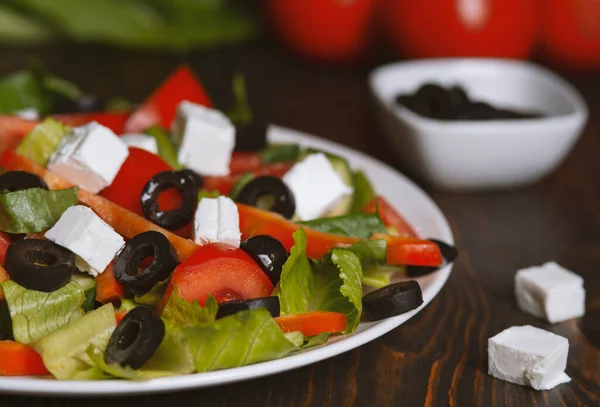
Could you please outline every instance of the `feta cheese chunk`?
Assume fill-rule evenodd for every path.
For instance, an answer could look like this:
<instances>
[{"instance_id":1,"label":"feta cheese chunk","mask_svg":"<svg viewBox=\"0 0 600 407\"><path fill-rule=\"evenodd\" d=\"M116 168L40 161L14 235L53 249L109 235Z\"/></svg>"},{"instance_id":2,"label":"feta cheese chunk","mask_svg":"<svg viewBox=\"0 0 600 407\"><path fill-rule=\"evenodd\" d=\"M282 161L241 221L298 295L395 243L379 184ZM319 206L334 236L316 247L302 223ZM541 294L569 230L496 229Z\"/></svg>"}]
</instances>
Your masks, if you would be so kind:
<instances>
[{"instance_id":1,"label":"feta cheese chunk","mask_svg":"<svg viewBox=\"0 0 600 407\"><path fill-rule=\"evenodd\" d=\"M518 271L515 276L515 293L518 305L522 310L535 316L545 318L551 323L559 322L583 316L585 312L585 291L583 285L583 279L554 262L548 262L540 266L527 268Z\"/></svg>"},{"instance_id":2,"label":"feta cheese chunk","mask_svg":"<svg viewBox=\"0 0 600 407\"><path fill-rule=\"evenodd\" d=\"M229 166L231 157L235 144L235 127L231 122L222 112L187 101L183 101L178 105L176 118L173 124L173 130L179 142L178 160L183 165L202 175L220 176L229 174Z\"/></svg>"},{"instance_id":3,"label":"feta cheese chunk","mask_svg":"<svg viewBox=\"0 0 600 407\"><path fill-rule=\"evenodd\" d=\"M323 153L309 154L302 162L297 163L284 175L283 180L293 193L296 205L296 215L300 220L307 221L315 219L321 216L330 209L343 198L352 193L352 188L348 187L340 176L334 169L331 163Z\"/></svg>"},{"instance_id":4,"label":"feta cheese chunk","mask_svg":"<svg viewBox=\"0 0 600 407\"><path fill-rule=\"evenodd\" d=\"M45 233L46 238L72 251L89 266L88 273L95 277L102 273L125 243L123 238L89 208L85 206L79 205L68 208L62 215L54 226Z\"/></svg>"},{"instance_id":5,"label":"feta cheese chunk","mask_svg":"<svg viewBox=\"0 0 600 407\"><path fill-rule=\"evenodd\" d=\"M193 238L195 242L201 245L218 242L229 244L236 247L240 246L241 234L239 224L239 216L236 204L229 197L220 196L216 198L204 198L200 200L195 214L194 221Z\"/></svg>"},{"instance_id":6,"label":"feta cheese chunk","mask_svg":"<svg viewBox=\"0 0 600 407\"><path fill-rule=\"evenodd\" d=\"M156 139L153 137L148 135L135 133L125 134L120 137L123 142L129 147L133 147L145 150L154 154L158 154L158 148Z\"/></svg>"},{"instance_id":7,"label":"feta cheese chunk","mask_svg":"<svg viewBox=\"0 0 600 407\"><path fill-rule=\"evenodd\" d=\"M526 386L530 386L537 390L548 390L559 384L569 382L570 378L564 373L566 367L569 344L567 339L549 332L530 326L516 326L507 329L488 340L489 374L499 379Z\"/></svg>"},{"instance_id":8,"label":"feta cheese chunk","mask_svg":"<svg viewBox=\"0 0 600 407\"><path fill-rule=\"evenodd\" d=\"M57 148L50 158L48 168L72 183L90 192L97 193L112 183L122 165L129 154L126 144L108 128L96 122L92 122L83 126L75 127L62 139Z\"/></svg>"}]
</instances>

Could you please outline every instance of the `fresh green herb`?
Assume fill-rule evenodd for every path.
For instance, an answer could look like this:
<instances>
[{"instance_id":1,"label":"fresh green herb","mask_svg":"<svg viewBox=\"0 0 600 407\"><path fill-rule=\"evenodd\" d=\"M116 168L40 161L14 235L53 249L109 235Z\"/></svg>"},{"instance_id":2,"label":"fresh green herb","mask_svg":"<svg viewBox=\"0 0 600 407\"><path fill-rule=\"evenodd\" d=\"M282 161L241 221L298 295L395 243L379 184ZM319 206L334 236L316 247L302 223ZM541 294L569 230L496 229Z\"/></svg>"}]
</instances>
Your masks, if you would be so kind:
<instances>
[{"instance_id":1,"label":"fresh green herb","mask_svg":"<svg viewBox=\"0 0 600 407\"><path fill-rule=\"evenodd\" d=\"M236 73L233 79L232 92L235 99L235 107L228 112L227 115L232 122L236 124L248 124L253 122L253 113L248 102L245 81L244 76L240 73Z\"/></svg>"},{"instance_id":2,"label":"fresh green herb","mask_svg":"<svg viewBox=\"0 0 600 407\"><path fill-rule=\"evenodd\" d=\"M299 222L310 228L321 232L368 239L374 233L385 233L386 229L381 220L376 214L357 214L345 215L334 217L316 219L311 221Z\"/></svg>"},{"instance_id":3,"label":"fresh green herb","mask_svg":"<svg viewBox=\"0 0 600 407\"><path fill-rule=\"evenodd\" d=\"M62 139L70 129L61 123L50 118L48 118L33 128L33 130L26 135L18 146L16 152L34 161L41 166L46 166L48 160L59 144Z\"/></svg>"},{"instance_id":4,"label":"fresh green herb","mask_svg":"<svg viewBox=\"0 0 600 407\"><path fill-rule=\"evenodd\" d=\"M272 163L292 161L296 161L300 154L300 146L296 144L271 144L261 151L260 152L261 161L266 164Z\"/></svg>"}]
</instances>

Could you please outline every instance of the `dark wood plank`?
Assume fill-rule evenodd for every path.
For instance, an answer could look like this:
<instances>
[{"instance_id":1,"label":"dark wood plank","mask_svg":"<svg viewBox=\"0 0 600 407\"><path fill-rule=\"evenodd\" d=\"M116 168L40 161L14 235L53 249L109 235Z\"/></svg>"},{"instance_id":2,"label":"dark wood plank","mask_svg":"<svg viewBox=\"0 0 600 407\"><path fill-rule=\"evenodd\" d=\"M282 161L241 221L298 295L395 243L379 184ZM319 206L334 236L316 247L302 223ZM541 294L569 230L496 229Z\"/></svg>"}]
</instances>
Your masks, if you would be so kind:
<instances>
[{"instance_id":1,"label":"dark wood plank","mask_svg":"<svg viewBox=\"0 0 600 407\"><path fill-rule=\"evenodd\" d=\"M406 324L365 346L315 365L270 377L231 385L193 391L143 397L81 400L0 396L0 405L46 406L169 405L303 407L382 406L600 406L600 349L600 335L585 337L580 320L550 325L519 311L513 298L513 275L518 268L555 260L585 277L588 296L588 325L597 327L600 316L600 173L600 81L588 78L574 80L590 105L590 122L581 140L557 172L537 185L521 190L475 194L455 194L428 190L447 216L454 231L460 255L450 279L438 297L420 314ZM206 84L217 106L224 107L231 102L228 92L231 75L238 69L245 73L256 114L275 123L307 131L361 150L401 169L401 165L390 153L371 114L366 77L369 68L336 69L313 66L291 59L270 44L254 44L186 58L159 54L116 51L102 48L52 47L34 52L50 69L75 81L87 90L107 96L121 95L139 101L179 62L189 62ZM574 379L571 383L546 392L540 392L496 380L487 375L487 339L508 326L531 324L567 337L571 344L567 373ZM0 53L0 75L25 66L29 53L19 49L3 49Z\"/></svg>"}]
</instances>

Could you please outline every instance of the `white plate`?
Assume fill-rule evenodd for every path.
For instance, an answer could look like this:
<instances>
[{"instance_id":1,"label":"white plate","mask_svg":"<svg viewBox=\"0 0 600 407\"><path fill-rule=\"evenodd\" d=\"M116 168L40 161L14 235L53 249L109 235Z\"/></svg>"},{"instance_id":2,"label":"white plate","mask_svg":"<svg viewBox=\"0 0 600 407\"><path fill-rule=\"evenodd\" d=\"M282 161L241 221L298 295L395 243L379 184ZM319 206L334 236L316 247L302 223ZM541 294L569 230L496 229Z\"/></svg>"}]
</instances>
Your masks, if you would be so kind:
<instances>
[{"instance_id":1,"label":"white plate","mask_svg":"<svg viewBox=\"0 0 600 407\"><path fill-rule=\"evenodd\" d=\"M129 395L165 392L219 385L273 374L304 366L335 356L360 346L381 336L405 322L426 306L438 293L448 278L452 266L450 265L435 273L420 279L424 302L418 309L402 315L373 323L362 323L352 335L332 338L328 344L280 359L237 368L191 375L164 378L141 382L116 380L106 381L81 381L76 383L67 381L56 381L51 379L0 377L0 393L15 393L31 395L73 396L120 395ZM333 152L347 158L352 166L364 170L378 191L389 200L411 221L421 236L438 239L454 244L451 230L443 214L433 201L419 188L404 176L388 166L364 154L338 144L279 127L270 128L269 139L275 142L291 142Z\"/></svg>"}]
</instances>

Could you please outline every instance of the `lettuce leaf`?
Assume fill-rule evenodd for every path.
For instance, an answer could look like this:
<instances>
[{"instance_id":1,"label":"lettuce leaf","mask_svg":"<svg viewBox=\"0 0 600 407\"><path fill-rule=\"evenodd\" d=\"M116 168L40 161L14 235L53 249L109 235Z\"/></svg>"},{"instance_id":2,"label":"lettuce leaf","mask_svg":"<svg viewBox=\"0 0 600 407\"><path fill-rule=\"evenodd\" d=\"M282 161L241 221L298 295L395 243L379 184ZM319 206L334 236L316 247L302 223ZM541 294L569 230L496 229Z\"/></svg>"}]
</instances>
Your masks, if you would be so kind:
<instances>
[{"instance_id":1,"label":"lettuce leaf","mask_svg":"<svg viewBox=\"0 0 600 407\"><path fill-rule=\"evenodd\" d=\"M33 72L25 70L11 74L0 79L0 107L0 113L5 114L10 114L23 109L34 108L39 112L46 112L48 109L47 103L37 78Z\"/></svg>"},{"instance_id":2,"label":"lettuce leaf","mask_svg":"<svg viewBox=\"0 0 600 407\"><path fill-rule=\"evenodd\" d=\"M261 161L266 164L271 163L283 162L290 161L296 161L300 154L300 149L299 145L295 144L271 144L261 151L260 152Z\"/></svg>"},{"instance_id":3,"label":"lettuce leaf","mask_svg":"<svg viewBox=\"0 0 600 407\"><path fill-rule=\"evenodd\" d=\"M365 174L361 171L354 171L353 176L354 190L352 198L352 203L350 209L350 213L353 214L361 213L363 208L370 202L375 198L375 192L373 188Z\"/></svg>"},{"instance_id":4,"label":"lettuce leaf","mask_svg":"<svg viewBox=\"0 0 600 407\"><path fill-rule=\"evenodd\" d=\"M170 280L171 276L168 277L168 278L155 284L147 293L140 295L135 295L133 300L137 303L141 305L152 306L156 305L161 298L163 298Z\"/></svg>"},{"instance_id":5,"label":"lettuce leaf","mask_svg":"<svg viewBox=\"0 0 600 407\"><path fill-rule=\"evenodd\" d=\"M373 233L386 233L386 229L378 214L353 214L334 217L322 218L310 221L301 222L299 223L321 232L354 237L368 240Z\"/></svg>"},{"instance_id":6,"label":"lettuce leaf","mask_svg":"<svg viewBox=\"0 0 600 407\"><path fill-rule=\"evenodd\" d=\"M69 128L61 123L50 118L48 118L33 128L33 130L26 135L16 149L18 153L32 160L42 166L46 166L48 160L57 147L64 135L68 132Z\"/></svg>"},{"instance_id":7,"label":"lettuce leaf","mask_svg":"<svg viewBox=\"0 0 600 407\"><path fill-rule=\"evenodd\" d=\"M321 334L310 337L304 344L301 349L306 349L318 346L325 344L328 340L330 335L329 333L321 333Z\"/></svg>"},{"instance_id":8,"label":"lettuce leaf","mask_svg":"<svg viewBox=\"0 0 600 407\"><path fill-rule=\"evenodd\" d=\"M404 268L400 266L390 266L386 265L386 242L382 239L376 240L367 240L359 242L347 248L349 250L356 254L360 260L363 272L363 284L375 288L381 288L389 284L394 273L402 272Z\"/></svg>"},{"instance_id":9,"label":"lettuce leaf","mask_svg":"<svg viewBox=\"0 0 600 407\"><path fill-rule=\"evenodd\" d=\"M85 300L85 292L79 284L72 281L54 292L46 293L25 289L15 282L9 280L1 283L9 309L13 327L13 334L16 341L25 344L30 344L58 329L79 319L84 315L82 307Z\"/></svg>"},{"instance_id":10,"label":"lettuce leaf","mask_svg":"<svg viewBox=\"0 0 600 407\"><path fill-rule=\"evenodd\" d=\"M215 298L210 294L203 308L197 301L191 302L186 301L180 296L178 288L175 286L171 295L162 313L162 318L166 326L179 327L183 327L214 322L218 309L218 305Z\"/></svg>"},{"instance_id":11,"label":"lettuce leaf","mask_svg":"<svg viewBox=\"0 0 600 407\"><path fill-rule=\"evenodd\" d=\"M285 338L290 342L298 349L302 348L304 344L304 335L299 331L294 331L292 332L284 333Z\"/></svg>"},{"instance_id":12,"label":"lettuce leaf","mask_svg":"<svg viewBox=\"0 0 600 407\"><path fill-rule=\"evenodd\" d=\"M0 230L9 233L33 233L45 231L50 228L55 224L66 209L77 204L78 200L76 187L70 189L49 191L41 188L34 188L10 192L0 192Z\"/></svg>"},{"instance_id":13,"label":"lettuce leaf","mask_svg":"<svg viewBox=\"0 0 600 407\"><path fill-rule=\"evenodd\" d=\"M203 372L242 366L283 357L295 349L294 344L287 340L270 314L265 308L243 311L220 319L211 324L204 324L182 329L188 341L197 372Z\"/></svg>"}]
</instances>

